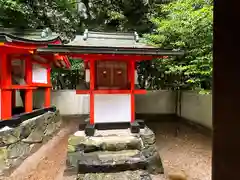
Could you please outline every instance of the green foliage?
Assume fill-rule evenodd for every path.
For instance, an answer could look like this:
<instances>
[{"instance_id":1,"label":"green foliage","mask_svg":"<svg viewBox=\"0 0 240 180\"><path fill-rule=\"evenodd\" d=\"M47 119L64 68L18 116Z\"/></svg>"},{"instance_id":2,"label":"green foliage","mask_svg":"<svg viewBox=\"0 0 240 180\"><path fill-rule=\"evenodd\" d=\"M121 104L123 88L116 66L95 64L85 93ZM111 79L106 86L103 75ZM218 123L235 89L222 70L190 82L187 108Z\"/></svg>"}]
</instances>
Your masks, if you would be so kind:
<instances>
[{"instance_id":1,"label":"green foliage","mask_svg":"<svg viewBox=\"0 0 240 180\"><path fill-rule=\"evenodd\" d=\"M140 1L132 0L82 0L82 3L84 3L86 8L87 8L87 12L88 18L84 21L85 25L88 29L95 30L110 30L117 31L115 30L122 31L137 31L140 33L144 32L148 32L151 28L151 23L148 18L150 12L155 0L138 0Z\"/></svg>"},{"instance_id":2,"label":"green foliage","mask_svg":"<svg viewBox=\"0 0 240 180\"><path fill-rule=\"evenodd\" d=\"M74 38L75 34L81 32L85 27L91 30L114 31L136 31L140 34L154 32L154 33L144 35L148 43L161 48L178 49L182 49L186 51L185 57L170 57L167 59L157 59L152 62L142 62L138 64L140 86L149 89L185 89L206 90L211 89L212 79L212 44L213 34L212 30L213 14L213 0L113 0L30 0L0 0L0 24L6 27L29 28L35 29L48 27L52 30L61 34L61 36L66 42ZM73 72L52 70L53 84L59 81L67 86L66 88L74 88L72 84L83 77L83 62L76 60L71 60ZM58 88L64 88L63 86Z\"/></svg>"},{"instance_id":3,"label":"green foliage","mask_svg":"<svg viewBox=\"0 0 240 180\"><path fill-rule=\"evenodd\" d=\"M213 34L212 30L213 16L213 7L212 2L207 2L204 0L178 0L158 7L159 12L163 14L161 17L157 16L153 17L152 20L156 27L155 34L147 34L145 36L149 43L157 46L161 48L180 49L184 49L187 54L183 57L164 59L158 59L153 62L153 66L154 71L149 70L150 79L155 79L155 87L150 88L174 88L201 89L211 89L212 79L212 44ZM161 87L157 84L163 85Z\"/></svg>"},{"instance_id":4,"label":"green foliage","mask_svg":"<svg viewBox=\"0 0 240 180\"><path fill-rule=\"evenodd\" d=\"M0 0L0 22L4 27L23 28L31 28L35 29L40 28L38 29L49 27L53 31L60 33L63 39L67 41L74 38L75 34L78 29L79 23L79 15L77 11L71 1L65 0L5 0Z\"/></svg>"}]
</instances>

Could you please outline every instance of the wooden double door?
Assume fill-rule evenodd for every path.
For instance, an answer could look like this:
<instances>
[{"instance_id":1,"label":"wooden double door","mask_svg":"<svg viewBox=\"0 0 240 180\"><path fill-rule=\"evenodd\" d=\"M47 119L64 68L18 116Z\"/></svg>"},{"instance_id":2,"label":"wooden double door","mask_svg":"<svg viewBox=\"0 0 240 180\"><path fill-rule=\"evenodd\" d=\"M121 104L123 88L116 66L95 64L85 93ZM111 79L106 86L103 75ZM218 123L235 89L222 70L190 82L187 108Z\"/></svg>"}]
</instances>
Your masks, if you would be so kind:
<instances>
[{"instance_id":1,"label":"wooden double door","mask_svg":"<svg viewBox=\"0 0 240 180\"><path fill-rule=\"evenodd\" d=\"M110 60L112 61L96 61L96 89L127 89L129 88L128 77L128 63L124 61L116 61Z\"/></svg>"}]
</instances>

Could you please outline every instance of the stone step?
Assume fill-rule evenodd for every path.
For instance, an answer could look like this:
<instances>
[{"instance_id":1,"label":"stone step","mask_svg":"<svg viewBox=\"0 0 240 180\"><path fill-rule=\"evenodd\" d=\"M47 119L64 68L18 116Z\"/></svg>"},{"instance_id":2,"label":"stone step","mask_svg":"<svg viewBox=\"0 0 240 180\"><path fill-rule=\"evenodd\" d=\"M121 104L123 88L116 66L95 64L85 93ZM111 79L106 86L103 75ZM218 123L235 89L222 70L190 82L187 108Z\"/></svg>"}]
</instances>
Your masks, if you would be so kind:
<instances>
[{"instance_id":1,"label":"stone step","mask_svg":"<svg viewBox=\"0 0 240 180\"><path fill-rule=\"evenodd\" d=\"M145 158L142 153L138 150L124 150L120 151L107 151L87 153L82 154L78 161L78 173L98 173L102 172L106 173L124 171L129 170L133 170L146 169L147 167L147 162Z\"/></svg>"},{"instance_id":2,"label":"stone step","mask_svg":"<svg viewBox=\"0 0 240 180\"><path fill-rule=\"evenodd\" d=\"M152 180L150 175L146 171L142 170L138 170L134 171L126 171L115 173L94 173L78 174L77 180Z\"/></svg>"},{"instance_id":3,"label":"stone step","mask_svg":"<svg viewBox=\"0 0 240 180\"><path fill-rule=\"evenodd\" d=\"M143 145L142 141L140 137L132 136L120 136L115 135L115 136L95 137L88 137L80 140L76 140L78 139L78 136L74 136L70 137L69 142L69 150L80 151L84 151L85 153L97 151L112 151L131 150L135 150L133 149L141 150L143 146Z\"/></svg>"}]
</instances>

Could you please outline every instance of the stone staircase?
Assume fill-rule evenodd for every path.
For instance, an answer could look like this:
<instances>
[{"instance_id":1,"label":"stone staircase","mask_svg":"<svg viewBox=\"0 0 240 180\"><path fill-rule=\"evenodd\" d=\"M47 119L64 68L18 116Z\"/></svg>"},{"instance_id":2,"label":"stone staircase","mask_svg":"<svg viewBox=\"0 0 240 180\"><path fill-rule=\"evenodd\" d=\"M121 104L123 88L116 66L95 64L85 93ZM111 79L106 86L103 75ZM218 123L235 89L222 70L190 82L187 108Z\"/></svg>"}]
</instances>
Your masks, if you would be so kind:
<instances>
[{"instance_id":1,"label":"stone staircase","mask_svg":"<svg viewBox=\"0 0 240 180\"><path fill-rule=\"evenodd\" d=\"M76 170L77 180L122 180L151 180L150 174L154 174L163 173L163 169L161 160L155 146L155 134L148 128L146 127L140 130L140 132L133 135L129 129L107 130L96 130L95 135L91 137L86 137L84 131L78 131L69 138L67 168Z\"/></svg>"}]
</instances>

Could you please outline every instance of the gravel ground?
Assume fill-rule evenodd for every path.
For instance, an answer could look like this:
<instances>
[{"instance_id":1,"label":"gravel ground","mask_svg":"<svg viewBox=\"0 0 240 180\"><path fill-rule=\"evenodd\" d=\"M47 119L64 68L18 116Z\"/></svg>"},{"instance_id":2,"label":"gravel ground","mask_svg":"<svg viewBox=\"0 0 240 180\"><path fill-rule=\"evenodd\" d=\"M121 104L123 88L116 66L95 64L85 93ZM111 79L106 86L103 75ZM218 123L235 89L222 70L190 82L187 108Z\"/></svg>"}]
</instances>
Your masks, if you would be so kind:
<instances>
[{"instance_id":1,"label":"gravel ground","mask_svg":"<svg viewBox=\"0 0 240 180\"><path fill-rule=\"evenodd\" d=\"M162 158L165 171L165 175L155 176L154 175L153 180L162 180L167 179L166 176L170 173L175 171L179 171L183 170L186 174L188 176L188 180L211 180L211 167L212 145L211 136L207 133L203 131L187 125L181 124L179 125L180 129L177 137L175 137L176 123L162 123L156 124L154 123L149 125L150 128L155 131L157 141L157 145L161 158Z\"/></svg>"},{"instance_id":2,"label":"gravel ground","mask_svg":"<svg viewBox=\"0 0 240 180\"><path fill-rule=\"evenodd\" d=\"M211 161L212 145L211 136L203 131L181 123L177 126L180 127L179 132L177 137L175 137L175 132L177 125L176 123L164 122L159 123L153 123L147 124L151 129L155 131L156 135L157 145L161 158L162 158L165 171L165 175L159 175L153 176L153 180L167 180L167 177L170 173L183 170L186 174L189 180L211 180ZM76 178L74 175L65 174L62 180L75 180Z\"/></svg>"}]
</instances>

